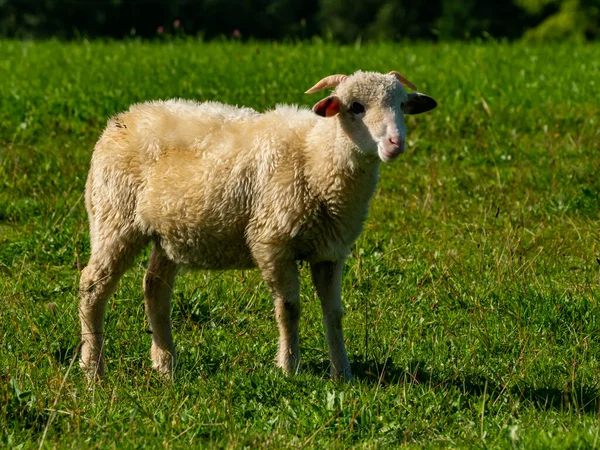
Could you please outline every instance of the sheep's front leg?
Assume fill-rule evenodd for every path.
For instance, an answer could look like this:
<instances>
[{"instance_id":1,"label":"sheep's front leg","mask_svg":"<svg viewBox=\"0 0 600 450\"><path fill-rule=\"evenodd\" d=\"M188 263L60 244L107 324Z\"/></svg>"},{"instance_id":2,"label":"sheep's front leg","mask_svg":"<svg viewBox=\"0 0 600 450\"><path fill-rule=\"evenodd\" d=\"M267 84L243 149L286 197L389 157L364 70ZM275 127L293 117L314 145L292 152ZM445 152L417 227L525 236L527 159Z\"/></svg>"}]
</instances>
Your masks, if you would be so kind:
<instances>
[{"instance_id":1,"label":"sheep's front leg","mask_svg":"<svg viewBox=\"0 0 600 450\"><path fill-rule=\"evenodd\" d=\"M151 358L153 362L153 368L168 378L172 377L176 361L176 353L173 340L170 313L170 309L172 290L177 270L177 265L169 259L160 249L155 246L152 252L144 281L144 289L146 309L152 332L152 339Z\"/></svg>"},{"instance_id":2,"label":"sheep's front leg","mask_svg":"<svg viewBox=\"0 0 600 450\"><path fill-rule=\"evenodd\" d=\"M299 322L301 310L299 296L299 282L296 262L292 260L266 263L260 265L263 277L270 289L274 302L275 314L279 330L279 343L276 364L288 375L298 373L300 360L299 353Z\"/></svg>"},{"instance_id":3,"label":"sheep's front leg","mask_svg":"<svg viewBox=\"0 0 600 450\"><path fill-rule=\"evenodd\" d=\"M337 260L339 261L311 263L312 278L321 302L324 323L329 353L331 361L331 375L335 378L339 378L347 380L351 379L352 375L343 337L342 322L341 287L341 283L344 260Z\"/></svg>"}]
</instances>

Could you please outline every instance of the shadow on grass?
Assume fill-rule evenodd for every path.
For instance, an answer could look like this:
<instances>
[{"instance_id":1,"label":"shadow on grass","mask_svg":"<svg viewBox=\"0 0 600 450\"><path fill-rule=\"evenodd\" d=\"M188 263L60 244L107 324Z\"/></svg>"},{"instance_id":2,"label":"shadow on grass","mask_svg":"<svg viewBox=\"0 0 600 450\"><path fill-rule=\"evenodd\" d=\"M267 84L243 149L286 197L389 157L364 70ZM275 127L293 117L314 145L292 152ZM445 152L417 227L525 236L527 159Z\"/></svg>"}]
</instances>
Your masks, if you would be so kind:
<instances>
[{"instance_id":1,"label":"shadow on grass","mask_svg":"<svg viewBox=\"0 0 600 450\"><path fill-rule=\"evenodd\" d=\"M573 391L557 389L558 388L542 388L522 387L516 386L510 390L511 394L518 396L529 401L539 409L543 410L560 409L558 410L574 409L583 413L600 414L600 390L584 386Z\"/></svg>"},{"instance_id":2,"label":"shadow on grass","mask_svg":"<svg viewBox=\"0 0 600 450\"><path fill-rule=\"evenodd\" d=\"M420 361L414 361L409 364L408 370L398 367L390 360L383 363L373 360L356 359L351 365L355 379L365 383L385 386L405 383L426 385L433 390L446 390L451 387L457 388L466 395L481 396L486 392L488 398L495 399L508 395L520 401L529 402L539 410L572 410L588 414L600 414L600 391L597 386L579 386L574 390L562 389L553 387L543 388L536 388L520 384L509 387L501 385L483 377L475 376L459 376L448 378L442 378L434 373L421 369L426 366ZM328 374L329 366L328 362L305 364L307 372L319 377Z\"/></svg>"},{"instance_id":3,"label":"shadow on grass","mask_svg":"<svg viewBox=\"0 0 600 450\"><path fill-rule=\"evenodd\" d=\"M425 365L422 361L409 362L408 369L397 366L391 359L383 363L375 360L366 360L358 358L352 362L351 367L354 379L366 384L386 386L404 384L424 385L433 390L446 391L453 388L471 396L482 396L485 392L488 399L497 399L508 395L514 400L528 402L540 410L573 410L587 414L600 414L600 391L598 386L579 386L574 390L562 389L554 387L536 388L518 383L510 387L501 385L484 377L474 375L443 377L433 372L422 370ZM186 378L193 379L213 376L231 366L231 361L224 360L222 354L216 350L204 353L200 364L190 355L183 354L178 365L178 370L186 369ZM20 420L27 426L34 427L41 421L46 420L39 413L18 402L12 405L12 418ZM329 360L319 361L303 361L302 367L303 372L324 380L329 379ZM62 365L69 365L77 347L63 347L54 352L54 359Z\"/></svg>"},{"instance_id":4,"label":"shadow on grass","mask_svg":"<svg viewBox=\"0 0 600 450\"><path fill-rule=\"evenodd\" d=\"M53 351L52 355L53 355L55 361L62 366L69 366L74 356L79 356L74 354L78 351L79 345L78 343L77 345L68 347L66 346L61 346Z\"/></svg>"}]
</instances>

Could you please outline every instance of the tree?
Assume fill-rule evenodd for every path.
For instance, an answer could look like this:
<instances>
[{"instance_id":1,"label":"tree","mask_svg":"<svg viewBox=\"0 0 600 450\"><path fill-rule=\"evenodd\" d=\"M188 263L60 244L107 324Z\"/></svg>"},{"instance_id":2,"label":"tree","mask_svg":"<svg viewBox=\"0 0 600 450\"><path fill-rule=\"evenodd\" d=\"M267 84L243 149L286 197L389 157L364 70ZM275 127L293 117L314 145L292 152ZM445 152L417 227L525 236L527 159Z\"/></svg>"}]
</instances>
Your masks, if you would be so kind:
<instances>
[{"instance_id":1,"label":"tree","mask_svg":"<svg viewBox=\"0 0 600 450\"><path fill-rule=\"evenodd\" d=\"M600 13L600 0L516 0L518 4L532 15L539 15L549 8L554 7L556 12L545 17L539 25L526 31L524 35L524 39L532 41L567 40L582 41L599 37Z\"/></svg>"}]
</instances>

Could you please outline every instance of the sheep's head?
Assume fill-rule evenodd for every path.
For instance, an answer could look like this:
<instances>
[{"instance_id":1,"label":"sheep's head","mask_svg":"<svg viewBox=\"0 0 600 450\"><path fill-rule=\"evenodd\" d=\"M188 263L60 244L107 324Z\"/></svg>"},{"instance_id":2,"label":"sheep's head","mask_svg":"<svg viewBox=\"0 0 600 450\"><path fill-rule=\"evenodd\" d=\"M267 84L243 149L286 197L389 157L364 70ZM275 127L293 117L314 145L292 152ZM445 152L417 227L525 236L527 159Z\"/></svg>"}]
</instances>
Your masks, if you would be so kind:
<instances>
[{"instance_id":1,"label":"sheep's head","mask_svg":"<svg viewBox=\"0 0 600 450\"><path fill-rule=\"evenodd\" d=\"M404 121L404 114L418 114L434 109L438 105L434 99L418 92L406 93L405 86L415 90L417 88L399 73L394 71L387 74L360 71L350 76L342 75L333 75L323 79L305 93L313 93L328 88L335 87L334 93L318 102L313 108L314 113L324 117L337 117L343 129L362 152L376 154L385 162L392 161L405 151L406 128Z\"/></svg>"}]
</instances>

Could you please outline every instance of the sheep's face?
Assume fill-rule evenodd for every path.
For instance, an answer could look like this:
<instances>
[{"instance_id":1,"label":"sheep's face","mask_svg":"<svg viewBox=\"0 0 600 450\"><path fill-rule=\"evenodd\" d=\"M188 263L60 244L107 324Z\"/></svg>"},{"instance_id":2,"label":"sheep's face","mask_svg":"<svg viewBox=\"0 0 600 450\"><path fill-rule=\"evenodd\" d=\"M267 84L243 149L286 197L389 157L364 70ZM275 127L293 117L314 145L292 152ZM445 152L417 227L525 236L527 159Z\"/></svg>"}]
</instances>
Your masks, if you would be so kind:
<instances>
[{"instance_id":1,"label":"sheep's face","mask_svg":"<svg viewBox=\"0 0 600 450\"><path fill-rule=\"evenodd\" d=\"M392 161L405 151L406 130L404 114L416 114L428 111L438 106L434 99L419 93L407 93L395 75L366 72L358 72L343 81L335 90L333 94L317 103L313 109L317 114L327 117L337 116L342 128L360 152L377 156L384 162Z\"/></svg>"}]
</instances>

